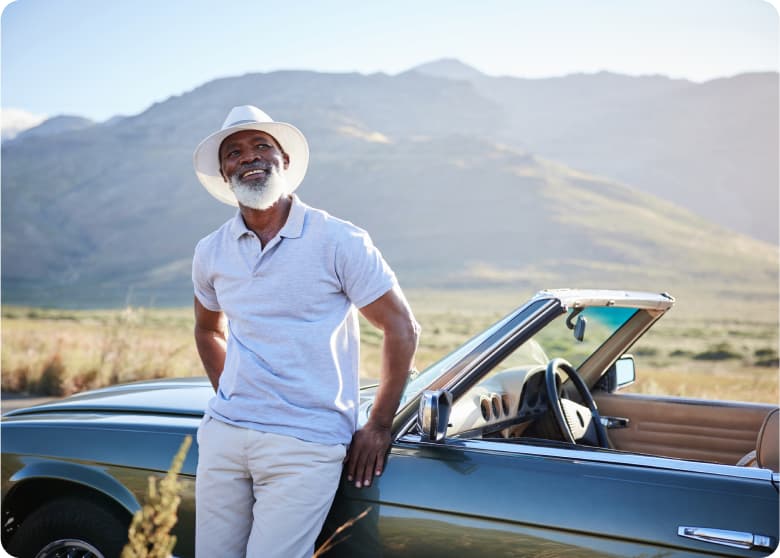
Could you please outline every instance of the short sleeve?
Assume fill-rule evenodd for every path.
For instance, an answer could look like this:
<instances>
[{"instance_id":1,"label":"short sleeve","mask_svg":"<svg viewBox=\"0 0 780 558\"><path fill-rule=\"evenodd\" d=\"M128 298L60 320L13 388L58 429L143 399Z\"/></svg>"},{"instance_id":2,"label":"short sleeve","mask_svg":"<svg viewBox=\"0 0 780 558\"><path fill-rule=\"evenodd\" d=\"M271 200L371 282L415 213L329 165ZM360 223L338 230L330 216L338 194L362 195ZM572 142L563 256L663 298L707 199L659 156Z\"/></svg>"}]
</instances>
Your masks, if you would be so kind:
<instances>
[{"instance_id":1,"label":"short sleeve","mask_svg":"<svg viewBox=\"0 0 780 558\"><path fill-rule=\"evenodd\" d=\"M219 311L221 310L213 283L212 275L209 270L207 263L210 259L202 239L196 247L193 259L192 270L192 277L194 289L194 294L202 305L209 310L214 311Z\"/></svg>"},{"instance_id":2,"label":"short sleeve","mask_svg":"<svg viewBox=\"0 0 780 558\"><path fill-rule=\"evenodd\" d=\"M376 300L395 286L397 282L395 275L378 249L374 246L368 233L358 227L350 226L347 233L339 244L336 254L336 271L345 294L357 308L361 308Z\"/></svg>"}]
</instances>

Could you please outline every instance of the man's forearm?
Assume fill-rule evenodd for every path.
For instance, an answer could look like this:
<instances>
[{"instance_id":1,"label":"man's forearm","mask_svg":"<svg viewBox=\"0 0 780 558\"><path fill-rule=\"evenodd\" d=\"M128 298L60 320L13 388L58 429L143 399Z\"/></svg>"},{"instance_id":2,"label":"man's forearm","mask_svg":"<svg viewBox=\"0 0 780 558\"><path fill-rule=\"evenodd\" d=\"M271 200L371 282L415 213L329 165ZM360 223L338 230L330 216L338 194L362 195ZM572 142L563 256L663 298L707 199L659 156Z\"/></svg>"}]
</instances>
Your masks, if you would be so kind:
<instances>
[{"instance_id":1,"label":"man's forearm","mask_svg":"<svg viewBox=\"0 0 780 558\"><path fill-rule=\"evenodd\" d=\"M382 361L379 387L371 410L370 421L382 427L389 428L397 410L401 395L406 384L409 371L412 367L418 339L419 326L412 320L402 328L385 331L382 349Z\"/></svg>"},{"instance_id":2,"label":"man's forearm","mask_svg":"<svg viewBox=\"0 0 780 558\"><path fill-rule=\"evenodd\" d=\"M203 330L196 327L195 333L195 337L197 349L207 375L215 391L217 390L221 374L224 368L226 349L226 340L225 335L219 332L208 330Z\"/></svg>"}]
</instances>

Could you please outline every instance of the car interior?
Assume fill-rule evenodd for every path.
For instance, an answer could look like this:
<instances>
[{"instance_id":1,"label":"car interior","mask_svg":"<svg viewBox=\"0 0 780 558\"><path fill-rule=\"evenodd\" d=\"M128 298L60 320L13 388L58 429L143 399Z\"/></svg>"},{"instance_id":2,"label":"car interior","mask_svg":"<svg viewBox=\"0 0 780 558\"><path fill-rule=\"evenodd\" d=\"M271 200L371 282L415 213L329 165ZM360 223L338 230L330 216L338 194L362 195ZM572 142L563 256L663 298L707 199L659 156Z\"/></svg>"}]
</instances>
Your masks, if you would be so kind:
<instances>
[{"instance_id":1,"label":"car interior","mask_svg":"<svg viewBox=\"0 0 780 558\"><path fill-rule=\"evenodd\" d=\"M767 405L733 402L721 402L609 392L598 386L592 391L602 422L606 423L610 448L627 452L733 465L766 468L778 472L778 441L780 437L780 409ZM564 440L548 410L548 399L545 387L545 367L529 366L522 368L512 368L490 376L472 388L453 405L446 437L457 438L480 438L498 441ZM560 387L566 418L580 433L575 443L595 446L600 444L589 424L591 417L581 405L565 407L579 397L568 381Z\"/></svg>"},{"instance_id":2,"label":"car interior","mask_svg":"<svg viewBox=\"0 0 780 558\"><path fill-rule=\"evenodd\" d=\"M624 325L604 339L599 338L597 326L588 326L595 340L588 346L584 324L573 324L573 312L564 323L577 341L564 340L560 332L553 342L533 339L519 346L452 404L446 436L450 438L475 438L512 442L555 441L608 448L620 451L714 463L764 468L778 472L778 441L780 437L780 410L776 405L649 395L621 392L620 388L631 384L637 378L633 358L620 352L648 328L658 315L642 310L627 319ZM549 359L554 350L580 363L576 368L561 359Z\"/></svg>"}]
</instances>

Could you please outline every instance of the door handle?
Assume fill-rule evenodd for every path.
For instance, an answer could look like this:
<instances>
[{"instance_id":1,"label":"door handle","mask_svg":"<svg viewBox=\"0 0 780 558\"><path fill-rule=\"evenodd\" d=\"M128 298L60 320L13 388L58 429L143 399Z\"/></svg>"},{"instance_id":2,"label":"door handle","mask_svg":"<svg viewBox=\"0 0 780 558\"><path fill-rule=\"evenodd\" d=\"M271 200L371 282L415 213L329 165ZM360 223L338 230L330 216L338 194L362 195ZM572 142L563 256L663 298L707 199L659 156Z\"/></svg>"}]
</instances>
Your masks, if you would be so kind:
<instances>
[{"instance_id":1,"label":"door handle","mask_svg":"<svg viewBox=\"0 0 780 558\"><path fill-rule=\"evenodd\" d=\"M769 536L745 532L703 527L678 526L678 536L689 538L706 542L743 549L760 549L773 550L777 543Z\"/></svg>"},{"instance_id":2,"label":"door handle","mask_svg":"<svg viewBox=\"0 0 780 558\"><path fill-rule=\"evenodd\" d=\"M601 422L607 429L626 428L630 421L628 418L618 417L605 416L601 416Z\"/></svg>"}]
</instances>

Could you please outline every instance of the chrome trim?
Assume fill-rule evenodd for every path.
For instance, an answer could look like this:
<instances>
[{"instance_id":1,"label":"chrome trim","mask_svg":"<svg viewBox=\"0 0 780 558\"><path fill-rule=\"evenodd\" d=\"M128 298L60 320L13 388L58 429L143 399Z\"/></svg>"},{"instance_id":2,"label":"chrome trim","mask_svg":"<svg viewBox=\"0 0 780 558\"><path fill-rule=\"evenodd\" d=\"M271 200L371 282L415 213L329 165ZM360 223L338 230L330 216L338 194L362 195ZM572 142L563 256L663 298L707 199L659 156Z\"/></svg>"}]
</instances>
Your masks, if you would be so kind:
<instances>
[{"instance_id":1,"label":"chrome trim","mask_svg":"<svg viewBox=\"0 0 780 558\"><path fill-rule=\"evenodd\" d=\"M602 415L600 416L602 425L609 429L627 428L631 420L623 417L614 417Z\"/></svg>"},{"instance_id":2,"label":"chrome trim","mask_svg":"<svg viewBox=\"0 0 780 558\"><path fill-rule=\"evenodd\" d=\"M427 390L423 392L418 413L418 423L422 431L421 435L421 439L426 441L439 442L445 439L452 402L452 397L447 391L429 391Z\"/></svg>"},{"instance_id":3,"label":"chrome trim","mask_svg":"<svg viewBox=\"0 0 780 558\"><path fill-rule=\"evenodd\" d=\"M556 298L568 308L575 308L583 306L603 306L632 307L644 309L655 309L666 310L673 306L675 299L666 293L657 293L633 291L627 291L592 289L551 289L538 292L534 298Z\"/></svg>"},{"instance_id":4,"label":"chrome trim","mask_svg":"<svg viewBox=\"0 0 780 558\"><path fill-rule=\"evenodd\" d=\"M773 550L775 545L774 541L771 537L747 532L703 527L678 526L678 536L715 544L742 549L764 549Z\"/></svg>"},{"instance_id":5,"label":"chrome trim","mask_svg":"<svg viewBox=\"0 0 780 558\"><path fill-rule=\"evenodd\" d=\"M663 457L625 453L613 450L584 448L566 448L508 442L470 439L447 438L443 443L429 445L437 447L450 447L461 450L473 450L486 452L536 456L548 458L635 466L695 473L699 473L771 482L774 473L767 469L754 468L692 461ZM400 437L399 442L428 445L426 442L421 442L418 436L407 435Z\"/></svg>"}]
</instances>

